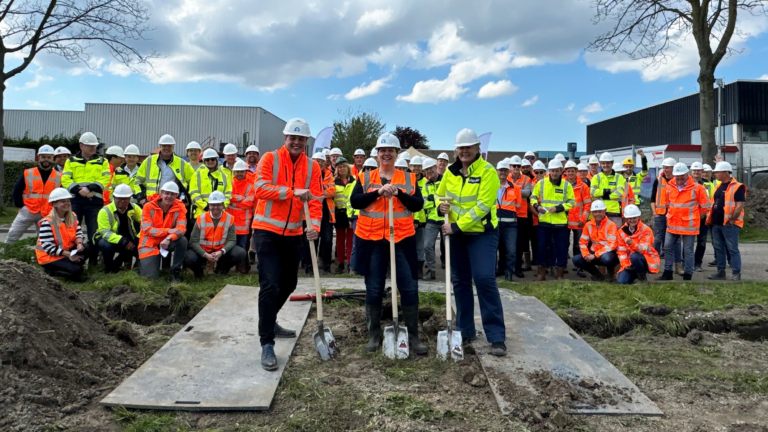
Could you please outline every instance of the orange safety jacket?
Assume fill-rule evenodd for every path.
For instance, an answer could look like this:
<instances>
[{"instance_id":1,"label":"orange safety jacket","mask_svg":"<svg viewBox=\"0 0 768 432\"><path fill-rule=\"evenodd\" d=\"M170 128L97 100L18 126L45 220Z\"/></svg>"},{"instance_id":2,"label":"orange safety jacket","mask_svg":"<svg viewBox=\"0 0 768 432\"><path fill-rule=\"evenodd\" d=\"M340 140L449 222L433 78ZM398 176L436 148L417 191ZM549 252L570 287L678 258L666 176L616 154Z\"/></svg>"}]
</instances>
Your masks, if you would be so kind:
<instances>
[{"instance_id":1,"label":"orange safety jacket","mask_svg":"<svg viewBox=\"0 0 768 432\"><path fill-rule=\"evenodd\" d=\"M319 178L315 173L320 172L319 165L302 154L294 162L284 145L278 150L266 153L261 159L255 185L255 196L257 203L252 228L269 231L281 235L294 236L303 234L303 202L298 198L294 196L294 189L309 189L312 196L316 198L309 201L310 220L313 228L319 233L322 216L322 205L319 201L323 196L323 190Z\"/></svg>"},{"instance_id":2,"label":"orange safety jacket","mask_svg":"<svg viewBox=\"0 0 768 432\"><path fill-rule=\"evenodd\" d=\"M54 225L50 216L47 216L37 223L39 224L46 220L51 226L56 244L63 250L71 250L75 248L76 244L77 232L79 224L76 219L72 227L68 227L63 220L58 226ZM36 257L39 264L42 265L46 264L65 258L63 255L57 256L50 255L43 249L41 240L38 238L37 244L35 250Z\"/></svg>"},{"instance_id":3,"label":"orange safety jacket","mask_svg":"<svg viewBox=\"0 0 768 432\"><path fill-rule=\"evenodd\" d=\"M672 179L668 184L666 188L667 222L667 233L683 235L698 235L699 233L701 216L707 214L711 207L708 195L703 185L697 183L689 176L682 190L679 190L676 183L676 179Z\"/></svg>"},{"instance_id":4,"label":"orange safety jacket","mask_svg":"<svg viewBox=\"0 0 768 432\"><path fill-rule=\"evenodd\" d=\"M200 239L199 244L202 249L209 253L215 252L223 249L227 242L227 234L234 221L234 216L224 211L218 223L214 228L213 220L209 211L198 216L196 223L197 227L200 232Z\"/></svg>"},{"instance_id":5,"label":"orange safety jacket","mask_svg":"<svg viewBox=\"0 0 768 432\"><path fill-rule=\"evenodd\" d=\"M656 194L656 203L655 201L656 213L658 215L665 215L667 212L667 200L666 191L668 184L666 179L662 174L658 178L658 184Z\"/></svg>"},{"instance_id":6,"label":"orange safety jacket","mask_svg":"<svg viewBox=\"0 0 768 432\"><path fill-rule=\"evenodd\" d=\"M507 180L515 183L521 194L522 192L522 190L526 188L532 181L527 175L521 174L519 178L516 181L510 174L507 178ZM517 218L528 218L529 206L527 198L523 199L521 195L521 204L517 211Z\"/></svg>"},{"instance_id":7,"label":"orange safety jacket","mask_svg":"<svg viewBox=\"0 0 768 432\"><path fill-rule=\"evenodd\" d=\"M110 189L113 178L114 180L114 176L115 168L110 164L109 163L110 174L110 178L109 182L106 186L103 191L103 200L104 206L108 206L111 202L111 194Z\"/></svg>"},{"instance_id":8,"label":"orange safety jacket","mask_svg":"<svg viewBox=\"0 0 768 432\"><path fill-rule=\"evenodd\" d=\"M149 197L147 202L142 210L142 220L141 229L139 237L139 259L154 256L160 254L159 247L160 243L168 237L173 241L178 239L177 235L168 233L168 229L175 228L185 232L187 223L186 219L187 211L181 200L176 199L165 215L159 204L161 200L161 194L156 194Z\"/></svg>"},{"instance_id":9,"label":"orange safety jacket","mask_svg":"<svg viewBox=\"0 0 768 432\"><path fill-rule=\"evenodd\" d=\"M624 192L620 203L623 215L623 210L626 206L631 204L635 204L635 198L634 191L630 182L629 179L625 177L625 183Z\"/></svg>"},{"instance_id":10,"label":"orange safety jacket","mask_svg":"<svg viewBox=\"0 0 768 432\"><path fill-rule=\"evenodd\" d=\"M728 185L725 194L725 203L723 208L724 214L724 225L727 224L734 212L736 204L735 198L735 194L739 187L744 184L738 182L733 178ZM744 221L744 210L743 207L734 224L743 229ZM710 212L707 217L706 224L711 225L712 223L712 213ZM747 189L745 185L745 196L746 198Z\"/></svg>"},{"instance_id":11,"label":"orange safety jacket","mask_svg":"<svg viewBox=\"0 0 768 432\"><path fill-rule=\"evenodd\" d=\"M245 180L238 180L233 177L232 192L232 197L226 211L233 216L237 235L247 235L249 232L255 205L255 188L253 182L249 181L247 174ZM255 174L252 178L255 178Z\"/></svg>"},{"instance_id":12,"label":"orange safety jacket","mask_svg":"<svg viewBox=\"0 0 768 432\"><path fill-rule=\"evenodd\" d=\"M650 273L659 273L660 257L653 245L654 241L653 230L640 220L635 231L632 235L627 234L624 228L628 226L625 224L622 228L618 230L619 238L617 254L620 261L622 271L631 266L631 262L629 256L633 253L639 253L645 257ZM628 246L627 241L631 239L632 244Z\"/></svg>"},{"instance_id":13,"label":"orange safety jacket","mask_svg":"<svg viewBox=\"0 0 768 432\"><path fill-rule=\"evenodd\" d=\"M335 202L336 188L334 178L331 170L326 169L322 170L323 175L322 186L323 190L324 202L328 209L330 218L329 220L331 224L335 223Z\"/></svg>"},{"instance_id":14,"label":"orange safety jacket","mask_svg":"<svg viewBox=\"0 0 768 432\"><path fill-rule=\"evenodd\" d=\"M53 168L47 180L44 185L38 166L25 170L23 174L25 181L25 188L22 196L24 205L30 213L46 216L50 213L52 207L48 200L50 193L56 188L60 187L61 181L61 174Z\"/></svg>"},{"instance_id":15,"label":"orange safety jacket","mask_svg":"<svg viewBox=\"0 0 768 432\"><path fill-rule=\"evenodd\" d=\"M575 203L568 213L568 229L583 229L589 218L592 200L590 186L577 177L575 185L572 185L574 191Z\"/></svg>"},{"instance_id":16,"label":"orange safety jacket","mask_svg":"<svg viewBox=\"0 0 768 432\"><path fill-rule=\"evenodd\" d=\"M588 221L585 226L580 237L579 244L582 256L586 258L589 254L593 254L598 258L608 252L617 250L617 226L607 216L600 224L594 219Z\"/></svg>"},{"instance_id":17,"label":"orange safety jacket","mask_svg":"<svg viewBox=\"0 0 768 432\"><path fill-rule=\"evenodd\" d=\"M520 209L523 205L523 202L520 189L515 182L507 180L503 186L505 190L500 200L497 194L496 204L498 221L500 223L517 223L518 215Z\"/></svg>"},{"instance_id":18,"label":"orange safety jacket","mask_svg":"<svg viewBox=\"0 0 768 432\"><path fill-rule=\"evenodd\" d=\"M358 170L358 168L353 164L352 163L351 170L351 175L353 178L357 178L357 177L361 171L362 170Z\"/></svg>"},{"instance_id":19,"label":"orange safety jacket","mask_svg":"<svg viewBox=\"0 0 768 432\"><path fill-rule=\"evenodd\" d=\"M389 213L388 199L380 196L375 202L366 208L360 210L355 233L359 237L364 240L379 240L383 239L390 240ZM413 213L406 208L397 197L393 197L394 234L396 243L407 237L415 235L415 230L413 222ZM402 171L396 169L390 182L403 192L412 195L418 187L415 174ZM374 192L382 187L379 169L375 169L360 174L357 181L361 184L364 193Z\"/></svg>"}]
</instances>

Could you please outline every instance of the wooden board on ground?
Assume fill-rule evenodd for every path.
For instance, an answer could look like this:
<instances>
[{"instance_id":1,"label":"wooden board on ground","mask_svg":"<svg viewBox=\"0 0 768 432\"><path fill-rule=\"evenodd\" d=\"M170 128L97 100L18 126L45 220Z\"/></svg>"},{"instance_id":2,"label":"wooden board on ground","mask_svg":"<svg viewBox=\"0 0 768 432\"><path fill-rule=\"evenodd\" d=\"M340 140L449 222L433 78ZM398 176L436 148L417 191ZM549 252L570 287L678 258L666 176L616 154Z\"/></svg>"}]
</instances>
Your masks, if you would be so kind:
<instances>
[{"instance_id":1,"label":"wooden board on ground","mask_svg":"<svg viewBox=\"0 0 768 432\"><path fill-rule=\"evenodd\" d=\"M288 360L298 339L277 339L275 349L279 366L278 371L270 372L263 370L260 365L261 350L258 331L258 287L227 285L192 320L116 389L101 401L101 405L145 409L182 410L265 410L269 408ZM287 302L278 315L278 321L286 328L297 330L298 336L305 323L311 306L311 302Z\"/></svg>"},{"instance_id":2,"label":"wooden board on ground","mask_svg":"<svg viewBox=\"0 0 768 432\"><path fill-rule=\"evenodd\" d=\"M550 376L560 386L567 385L564 391L570 393L575 399L565 411L572 414L630 415L660 416L664 413L625 376L585 341L542 302L533 297L523 296L501 289L506 331L507 357L495 357L490 354L490 347L483 334L477 297L475 301L475 319L479 337L471 344L476 351L501 410L506 415L511 414L519 401L512 389L525 389L544 398L549 395L542 394L542 380L545 384Z\"/></svg>"}]
</instances>

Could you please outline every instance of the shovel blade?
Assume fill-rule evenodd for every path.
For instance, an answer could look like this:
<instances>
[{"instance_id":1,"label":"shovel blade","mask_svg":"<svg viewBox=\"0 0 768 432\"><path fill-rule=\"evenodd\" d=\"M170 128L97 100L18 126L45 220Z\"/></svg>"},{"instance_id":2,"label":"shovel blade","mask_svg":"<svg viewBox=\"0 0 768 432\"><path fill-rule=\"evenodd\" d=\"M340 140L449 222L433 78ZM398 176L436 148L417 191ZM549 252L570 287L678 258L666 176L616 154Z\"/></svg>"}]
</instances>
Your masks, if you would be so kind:
<instances>
[{"instance_id":1,"label":"shovel blade","mask_svg":"<svg viewBox=\"0 0 768 432\"><path fill-rule=\"evenodd\" d=\"M394 359L407 359L409 355L408 336L406 327L394 326L388 326L384 328L383 352L387 358Z\"/></svg>"},{"instance_id":2,"label":"shovel blade","mask_svg":"<svg viewBox=\"0 0 768 432\"><path fill-rule=\"evenodd\" d=\"M450 348L451 357L456 361L464 360L463 340L460 331L451 331Z\"/></svg>"},{"instance_id":3,"label":"shovel blade","mask_svg":"<svg viewBox=\"0 0 768 432\"><path fill-rule=\"evenodd\" d=\"M444 361L448 358L450 350L450 336L448 331L439 331L437 337L437 357Z\"/></svg>"},{"instance_id":4,"label":"shovel blade","mask_svg":"<svg viewBox=\"0 0 768 432\"><path fill-rule=\"evenodd\" d=\"M329 361L338 354L338 348L335 340L329 327L321 327L313 333L313 339L317 350L322 360Z\"/></svg>"}]
</instances>

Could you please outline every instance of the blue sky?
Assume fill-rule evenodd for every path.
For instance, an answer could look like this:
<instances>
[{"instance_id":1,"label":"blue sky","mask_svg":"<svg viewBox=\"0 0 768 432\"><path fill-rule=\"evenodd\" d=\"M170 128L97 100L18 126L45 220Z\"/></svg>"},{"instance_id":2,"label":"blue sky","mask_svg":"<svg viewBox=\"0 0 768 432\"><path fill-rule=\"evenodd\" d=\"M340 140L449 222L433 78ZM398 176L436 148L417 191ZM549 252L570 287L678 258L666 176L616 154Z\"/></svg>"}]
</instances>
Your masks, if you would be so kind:
<instances>
[{"instance_id":1,"label":"blue sky","mask_svg":"<svg viewBox=\"0 0 768 432\"><path fill-rule=\"evenodd\" d=\"M261 106L284 119L301 116L309 121L314 134L340 116L338 111L363 109L378 112L390 130L398 125L415 127L428 136L432 148L449 149L458 130L468 126L479 133L492 132L491 150L565 150L565 142L576 141L582 151L586 146L586 124L698 91L697 60L692 38L680 39L675 58L651 69L620 55L585 53L583 48L599 29L592 25L589 1L551 0L549 9L534 6L539 2L509 1L499 7L508 11L482 8L497 3L448 1L371 1L349 2L319 0L309 4L293 0L260 2L258 11L246 0L178 0L152 6L153 40L144 44L166 55L154 65L157 73L129 73L96 47L90 68L69 64L53 56L40 56L26 71L6 83L5 108L83 110L85 102ZM749 36L732 43L743 52L724 61L716 73L727 80L768 78L768 18L746 16L738 24Z\"/></svg>"}]
</instances>

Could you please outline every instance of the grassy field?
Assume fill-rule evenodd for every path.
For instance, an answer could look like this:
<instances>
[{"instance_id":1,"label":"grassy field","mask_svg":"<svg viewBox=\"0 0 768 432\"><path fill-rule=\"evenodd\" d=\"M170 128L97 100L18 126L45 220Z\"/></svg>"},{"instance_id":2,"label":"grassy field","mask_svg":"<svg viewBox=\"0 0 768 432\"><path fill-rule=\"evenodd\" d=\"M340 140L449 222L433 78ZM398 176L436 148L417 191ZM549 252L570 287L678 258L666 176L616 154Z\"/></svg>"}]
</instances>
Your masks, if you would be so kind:
<instances>
[{"instance_id":1,"label":"grassy field","mask_svg":"<svg viewBox=\"0 0 768 432\"><path fill-rule=\"evenodd\" d=\"M12 223L18 211L17 207L10 206L8 207L3 207L0 211L0 224L8 224Z\"/></svg>"}]
</instances>

